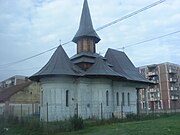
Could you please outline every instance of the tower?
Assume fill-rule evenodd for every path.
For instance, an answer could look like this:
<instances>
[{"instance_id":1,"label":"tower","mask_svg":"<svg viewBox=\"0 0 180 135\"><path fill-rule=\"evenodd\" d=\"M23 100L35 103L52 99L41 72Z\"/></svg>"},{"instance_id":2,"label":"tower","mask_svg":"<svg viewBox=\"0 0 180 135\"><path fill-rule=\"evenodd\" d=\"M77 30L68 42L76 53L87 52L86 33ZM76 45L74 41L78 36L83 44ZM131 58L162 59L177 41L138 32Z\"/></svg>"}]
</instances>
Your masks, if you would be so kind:
<instances>
[{"instance_id":1,"label":"tower","mask_svg":"<svg viewBox=\"0 0 180 135\"><path fill-rule=\"evenodd\" d=\"M93 27L93 26L90 13L88 4L87 0L84 0L84 2L81 16L79 28L72 41L77 44L77 55L76 53L75 57L71 58L74 63L81 67L81 68L85 70L90 67L91 64L93 60L89 56L87 59L87 54L91 56L95 54L96 52L96 42L97 44L100 40L99 36L98 36ZM78 58L78 63L77 61Z\"/></svg>"}]
</instances>

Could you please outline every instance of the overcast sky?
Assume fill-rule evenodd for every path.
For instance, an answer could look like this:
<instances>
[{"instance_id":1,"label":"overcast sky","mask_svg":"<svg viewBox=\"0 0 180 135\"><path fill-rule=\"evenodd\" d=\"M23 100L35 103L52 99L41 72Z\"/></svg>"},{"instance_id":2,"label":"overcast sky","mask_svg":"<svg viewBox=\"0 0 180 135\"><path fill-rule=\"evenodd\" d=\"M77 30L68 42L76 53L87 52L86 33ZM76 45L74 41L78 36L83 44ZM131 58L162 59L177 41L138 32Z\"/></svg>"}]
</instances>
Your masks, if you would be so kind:
<instances>
[{"instance_id":1,"label":"overcast sky","mask_svg":"<svg viewBox=\"0 0 180 135\"><path fill-rule=\"evenodd\" d=\"M59 45L59 39L63 43L71 40L75 34L79 26L79 22L82 10L83 0L0 0L0 81L15 75L22 75L29 76L33 74L45 65L55 50L21 63L5 66L2 65L20 60L22 59L50 49ZM167 1L159 5L141 13L102 30L97 32L101 39L101 40L97 45L97 53L104 55L108 48L118 48L139 42L156 37L180 30L180 0L167 0ZM141 66L156 63L168 62L180 64L180 33L178 33L173 35L127 48L124 51L136 66ZM88 0L90 10L93 23L95 29L114 20L122 17L132 12L157 1L158 0ZM76 53L76 44L72 43L63 46L69 57L70 57Z\"/></svg>"}]
</instances>

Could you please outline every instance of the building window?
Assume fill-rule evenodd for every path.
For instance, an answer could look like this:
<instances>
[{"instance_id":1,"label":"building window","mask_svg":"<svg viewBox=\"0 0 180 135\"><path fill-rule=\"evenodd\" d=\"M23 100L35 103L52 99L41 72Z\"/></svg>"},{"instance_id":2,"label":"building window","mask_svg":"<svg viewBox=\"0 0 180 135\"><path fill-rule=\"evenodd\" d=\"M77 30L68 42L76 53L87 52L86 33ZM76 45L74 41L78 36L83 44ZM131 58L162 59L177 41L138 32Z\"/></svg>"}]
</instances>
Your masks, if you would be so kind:
<instances>
[{"instance_id":1,"label":"building window","mask_svg":"<svg viewBox=\"0 0 180 135\"><path fill-rule=\"evenodd\" d=\"M43 106L43 91L41 91L41 106Z\"/></svg>"},{"instance_id":2,"label":"building window","mask_svg":"<svg viewBox=\"0 0 180 135\"><path fill-rule=\"evenodd\" d=\"M116 96L117 106L119 106L119 93L117 91Z\"/></svg>"},{"instance_id":3,"label":"building window","mask_svg":"<svg viewBox=\"0 0 180 135\"><path fill-rule=\"evenodd\" d=\"M66 90L66 107L70 106L69 105L69 90Z\"/></svg>"},{"instance_id":4,"label":"building window","mask_svg":"<svg viewBox=\"0 0 180 135\"><path fill-rule=\"evenodd\" d=\"M130 106L130 93L127 94L128 102L128 106Z\"/></svg>"},{"instance_id":5,"label":"building window","mask_svg":"<svg viewBox=\"0 0 180 135\"><path fill-rule=\"evenodd\" d=\"M124 106L125 105L124 92L122 94L122 105Z\"/></svg>"},{"instance_id":6,"label":"building window","mask_svg":"<svg viewBox=\"0 0 180 135\"><path fill-rule=\"evenodd\" d=\"M109 104L109 94L107 90L106 92L106 106L110 105Z\"/></svg>"}]
</instances>

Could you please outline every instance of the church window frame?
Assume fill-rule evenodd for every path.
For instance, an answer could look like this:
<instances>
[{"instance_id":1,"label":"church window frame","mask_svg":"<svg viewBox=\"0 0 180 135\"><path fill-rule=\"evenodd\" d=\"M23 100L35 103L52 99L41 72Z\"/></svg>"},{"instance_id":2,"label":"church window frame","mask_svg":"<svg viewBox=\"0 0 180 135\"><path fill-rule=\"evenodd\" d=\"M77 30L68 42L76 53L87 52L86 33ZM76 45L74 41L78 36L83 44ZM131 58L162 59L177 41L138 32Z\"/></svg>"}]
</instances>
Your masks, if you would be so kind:
<instances>
[{"instance_id":1,"label":"church window frame","mask_svg":"<svg viewBox=\"0 0 180 135\"><path fill-rule=\"evenodd\" d=\"M128 102L128 106L130 106L130 93L128 91L127 96Z\"/></svg>"},{"instance_id":2,"label":"church window frame","mask_svg":"<svg viewBox=\"0 0 180 135\"><path fill-rule=\"evenodd\" d=\"M122 92L122 106L125 106L125 99L124 92Z\"/></svg>"},{"instance_id":3,"label":"church window frame","mask_svg":"<svg viewBox=\"0 0 180 135\"><path fill-rule=\"evenodd\" d=\"M69 107L69 90L66 90L66 107Z\"/></svg>"},{"instance_id":4,"label":"church window frame","mask_svg":"<svg viewBox=\"0 0 180 135\"><path fill-rule=\"evenodd\" d=\"M117 91L116 96L116 103L118 107L119 105L119 93Z\"/></svg>"},{"instance_id":5,"label":"church window frame","mask_svg":"<svg viewBox=\"0 0 180 135\"><path fill-rule=\"evenodd\" d=\"M106 94L106 106L109 106L109 91L107 89Z\"/></svg>"}]
</instances>

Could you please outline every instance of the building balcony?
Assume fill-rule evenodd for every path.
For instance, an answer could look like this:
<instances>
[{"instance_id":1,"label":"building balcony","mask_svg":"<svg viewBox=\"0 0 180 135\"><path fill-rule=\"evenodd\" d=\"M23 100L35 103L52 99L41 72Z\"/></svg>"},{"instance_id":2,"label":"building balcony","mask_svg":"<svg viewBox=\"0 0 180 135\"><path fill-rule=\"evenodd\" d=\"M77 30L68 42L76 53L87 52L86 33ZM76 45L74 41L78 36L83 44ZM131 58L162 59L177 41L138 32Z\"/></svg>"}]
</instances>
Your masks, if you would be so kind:
<instances>
[{"instance_id":1,"label":"building balcony","mask_svg":"<svg viewBox=\"0 0 180 135\"><path fill-rule=\"evenodd\" d=\"M171 96L171 100L178 100L179 99L178 96Z\"/></svg>"},{"instance_id":2,"label":"building balcony","mask_svg":"<svg viewBox=\"0 0 180 135\"><path fill-rule=\"evenodd\" d=\"M159 74L157 72L153 71L152 72L148 72L148 76L157 76Z\"/></svg>"},{"instance_id":3,"label":"building balcony","mask_svg":"<svg viewBox=\"0 0 180 135\"><path fill-rule=\"evenodd\" d=\"M151 101L160 101L160 97L156 97L152 98L152 97L148 100Z\"/></svg>"},{"instance_id":4,"label":"building balcony","mask_svg":"<svg viewBox=\"0 0 180 135\"><path fill-rule=\"evenodd\" d=\"M171 86L170 89L172 91L177 91L179 89L177 87Z\"/></svg>"},{"instance_id":5,"label":"building balcony","mask_svg":"<svg viewBox=\"0 0 180 135\"><path fill-rule=\"evenodd\" d=\"M159 83L159 80L151 80L151 82L155 83L155 84Z\"/></svg>"},{"instance_id":6,"label":"building balcony","mask_svg":"<svg viewBox=\"0 0 180 135\"><path fill-rule=\"evenodd\" d=\"M169 78L169 82L177 82L177 79L175 78Z\"/></svg>"},{"instance_id":7,"label":"building balcony","mask_svg":"<svg viewBox=\"0 0 180 135\"><path fill-rule=\"evenodd\" d=\"M167 71L171 74L175 74L176 72L176 70L171 68Z\"/></svg>"},{"instance_id":8,"label":"building balcony","mask_svg":"<svg viewBox=\"0 0 180 135\"><path fill-rule=\"evenodd\" d=\"M150 92L154 93L155 91L155 93L158 92L159 92L159 88L150 88L149 91Z\"/></svg>"}]
</instances>

